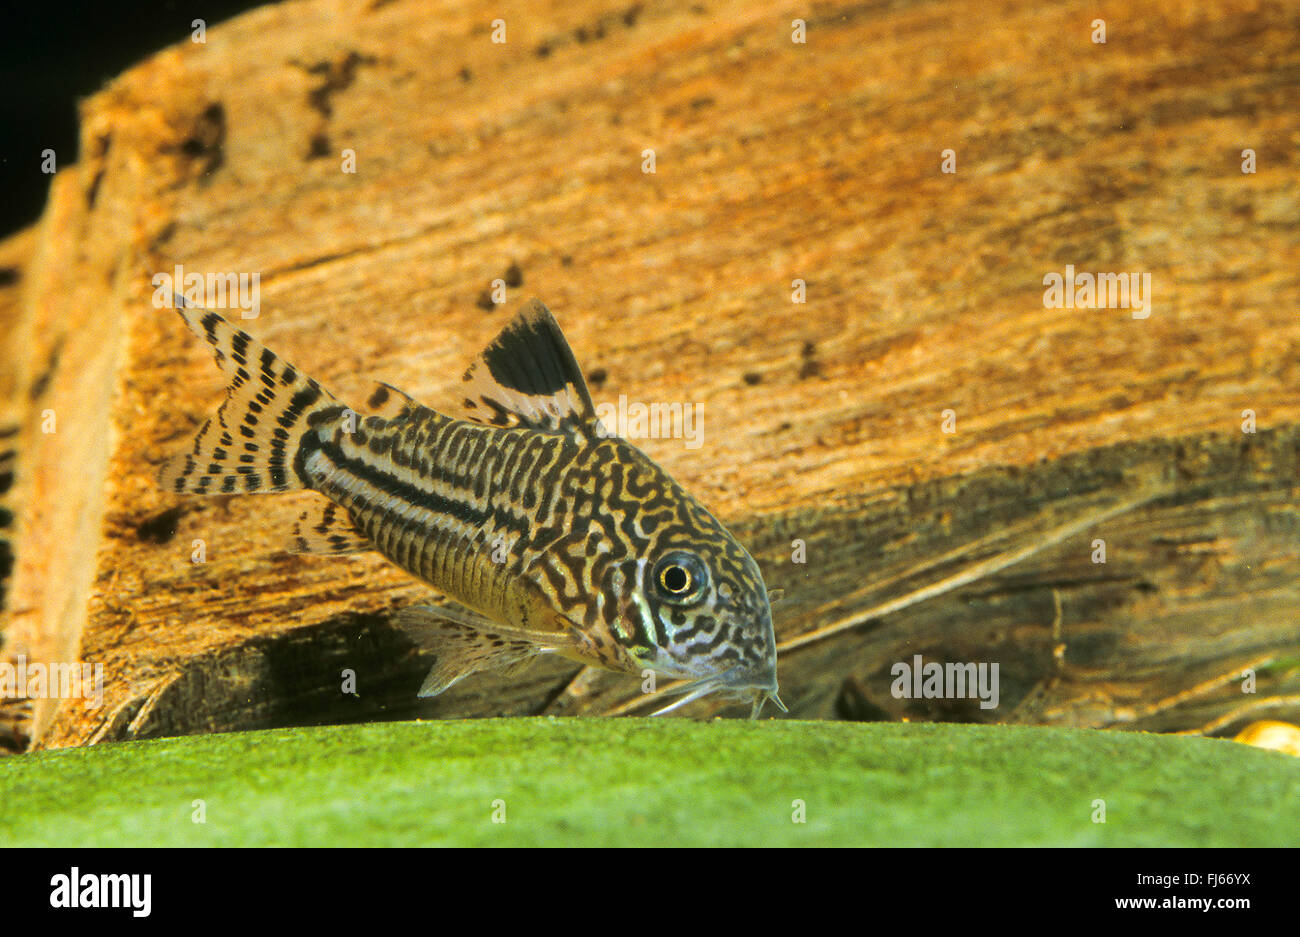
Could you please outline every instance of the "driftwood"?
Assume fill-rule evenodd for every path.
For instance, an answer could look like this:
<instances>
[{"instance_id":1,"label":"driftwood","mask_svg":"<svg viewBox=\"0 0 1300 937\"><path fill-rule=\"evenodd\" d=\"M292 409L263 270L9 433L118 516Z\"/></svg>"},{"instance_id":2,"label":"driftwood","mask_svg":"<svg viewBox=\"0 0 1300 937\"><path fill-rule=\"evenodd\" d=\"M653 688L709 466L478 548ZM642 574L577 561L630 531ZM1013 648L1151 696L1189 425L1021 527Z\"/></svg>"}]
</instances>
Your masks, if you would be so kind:
<instances>
[{"instance_id":1,"label":"driftwood","mask_svg":"<svg viewBox=\"0 0 1300 937\"><path fill-rule=\"evenodd\" d=\"M9 604L8 597L14 562L13 540L17 524L19 497L17 465L27 394L18 371L19 359L16 348L10 351L7 340L0 342L0 662L5 660L5 643ZM29 266L35 238L32 229L0 241L0 337L7 339L15 334L21 315L20 287L25 269ZM21 749L25 743L24 726L31 721L31 701L0 698L0 754Z\"/></svg>"},{"instance_id":2,"label":"driftwood","mask_svg":"<svg viewBox=\"0 0 1300 937\"><path fill-rule=\"evenodd\" d=\"M806 42L792 42L791 14L753 3L649 6L578 2L548 16L507 14L502 44L487 5L310 2L257 10L138 65L82 105L82 158L55 178L46 215L26 240L5 245L20 276L0 293L6 348L0 391L15 424L14 550L2 655L104 665L103 706L44 698L2 710L38 748L192 731L375 718L646 712L636 681L549 661L514 679L477 675L432 702L414 699L425 662L389 624L391 612L428 592L379 558L321 559L282 552L294 516L314 495L185 500L157 490L153 475L219 402L222 383L206 351L154 300L156 273L258 275L260 312L244 326L347 400L381 378L448 410L459 371L527 296L543 298L563 324L599 400L700 405L701 446L666 437L637 442L740 534L786 599L776 607L783 696L795 716L1006 721L1227 732L1258 716L1300 716L1300 517L1295 496L1300 444L1300 339L1295 134L1298 13L1280 5L1181 3L1109 25L1106 44L1093 43L1093 5L1015 5L991 19L974 0L935 7L816 3L806 14ZM1000 703L896 698L891 669L918 654L926 660L1000 663ZM1150 274L1148 310L1045 305L1044 276L1074 271ZM358 696L340 692L342 670L356 671ZM705 700L685 712L725 711Z\"/></svg>"}]
</instances>

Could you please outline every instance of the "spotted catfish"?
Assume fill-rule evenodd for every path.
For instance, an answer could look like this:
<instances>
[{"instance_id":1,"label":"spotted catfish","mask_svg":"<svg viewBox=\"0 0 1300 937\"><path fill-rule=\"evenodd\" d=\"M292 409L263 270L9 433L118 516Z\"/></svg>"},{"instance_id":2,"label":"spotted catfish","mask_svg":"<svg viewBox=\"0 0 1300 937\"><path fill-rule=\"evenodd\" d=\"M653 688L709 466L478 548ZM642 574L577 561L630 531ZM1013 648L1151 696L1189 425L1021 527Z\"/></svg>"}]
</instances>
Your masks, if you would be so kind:
<instances>
[{"instance_id":1,"label":"spotted catfish","mask_svg":"<svg viewBox=\"0 0 1300 937\"><path fill-rule=\"evenodd\" d=\"M485 349L463 376L468 419L456 419L423 406L388 384L377 384L363 416L219 315L175 300L188 327L214 347L217 363L230 378L227 400L197 434L190 449L166 462L160 482L176 493L221 494L315 490L329 500L299 519L291 549L328 555L373 549L454 601L448 605L420 605L399 612L395 622L436 659L419 695L435 696L469 674L485 669L515 670L540 654L550 653L617 671L685 679L681 698L660 713L714 692L751 701L755 717L768 698L779 706L774 634L768 593L754 559L707 510L635 446L604 431L573 353L549 311L539 301L530 302Z\"/></svg>"}]
</instances>

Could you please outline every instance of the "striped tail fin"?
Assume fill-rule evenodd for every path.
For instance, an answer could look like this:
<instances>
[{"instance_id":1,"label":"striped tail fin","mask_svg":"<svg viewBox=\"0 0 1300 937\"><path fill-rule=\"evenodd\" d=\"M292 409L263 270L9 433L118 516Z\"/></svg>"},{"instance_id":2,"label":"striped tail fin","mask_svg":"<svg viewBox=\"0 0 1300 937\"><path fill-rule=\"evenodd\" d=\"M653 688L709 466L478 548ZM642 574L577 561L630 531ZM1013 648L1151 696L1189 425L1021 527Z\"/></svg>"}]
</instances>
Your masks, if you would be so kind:
<instances>
[{"instance_id":1,"label":"striped tail fin","mask_svg":"<svg viewBox=\"0 0 1300 937\"><path fill-rule=\"evenodd\" d=\"M159 474L160 485L174 492L200 494L256 493L277 492L308 487L306 480L295 470L294 460L304 433L311 427L344 411L343 405L325 389L217 313L190 305L179 295L174 298L175 307L190 329L214 347L217 364L230 378L227 399L198 432L190 449L167 460Z\"/></svg>"}]
</instances>

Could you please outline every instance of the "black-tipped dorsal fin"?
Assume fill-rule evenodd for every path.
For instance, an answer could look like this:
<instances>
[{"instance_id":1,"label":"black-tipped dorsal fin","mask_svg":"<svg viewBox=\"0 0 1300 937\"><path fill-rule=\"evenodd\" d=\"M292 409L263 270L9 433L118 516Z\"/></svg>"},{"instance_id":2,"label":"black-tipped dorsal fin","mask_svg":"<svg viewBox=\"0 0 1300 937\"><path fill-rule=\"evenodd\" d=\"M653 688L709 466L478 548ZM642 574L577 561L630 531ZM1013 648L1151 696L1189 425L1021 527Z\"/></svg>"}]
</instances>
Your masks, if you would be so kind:
<instances>
[{"instance_id":1,"label":"black-tipped dorsal fin","mask_svg":"<svg viewBox=\"0 0 1300 937\"><path fill-rule=\"evenodd\" d=\"M522 426L549 431L572 430L586 432L597 426L596 413L583 376L568 344L549 310L539 301L531 300L486 348L464 374L465 405L472 420L498 426Z\"/></svg>"}]
</instances>

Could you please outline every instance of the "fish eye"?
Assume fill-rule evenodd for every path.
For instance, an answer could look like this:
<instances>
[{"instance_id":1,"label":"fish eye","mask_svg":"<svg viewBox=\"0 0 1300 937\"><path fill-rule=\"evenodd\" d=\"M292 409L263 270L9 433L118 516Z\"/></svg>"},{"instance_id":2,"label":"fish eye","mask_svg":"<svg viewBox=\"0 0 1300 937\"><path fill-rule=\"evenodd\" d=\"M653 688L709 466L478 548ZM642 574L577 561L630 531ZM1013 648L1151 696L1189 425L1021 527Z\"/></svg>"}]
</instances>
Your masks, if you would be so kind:
<instances>
[{"instance_id":1,"label":"fish eye","mask_svg":"<svg viewBox=\"0 0 1300 937\"><path fill-rule=\"evenodd\" d=\"M660 559L653 570L653 581L659 593L665 600L676 603L685 603L697 599L703 592L708 583L708 574L703 562L696 555L683 551L673 551Z\"/></svg>"},{"instance_id":2,"label":"fish eye","mask_svg":"<svg viewBox=\"0 0 1300 937\"><path fill-rule=\"evenodd\" d=\"M660 572L660 584L667 592L677 595L690 591L692 580L690 573L685 567L677 565L667 565Z\"/></svg>"}]
</instances>

